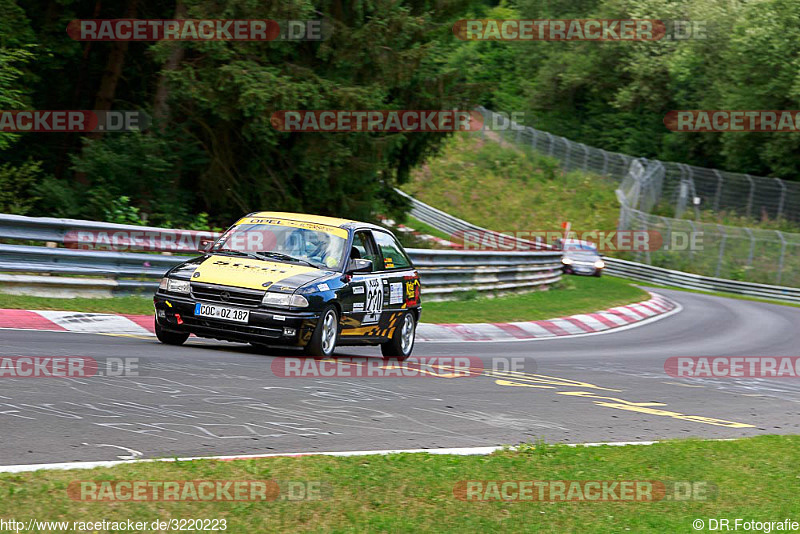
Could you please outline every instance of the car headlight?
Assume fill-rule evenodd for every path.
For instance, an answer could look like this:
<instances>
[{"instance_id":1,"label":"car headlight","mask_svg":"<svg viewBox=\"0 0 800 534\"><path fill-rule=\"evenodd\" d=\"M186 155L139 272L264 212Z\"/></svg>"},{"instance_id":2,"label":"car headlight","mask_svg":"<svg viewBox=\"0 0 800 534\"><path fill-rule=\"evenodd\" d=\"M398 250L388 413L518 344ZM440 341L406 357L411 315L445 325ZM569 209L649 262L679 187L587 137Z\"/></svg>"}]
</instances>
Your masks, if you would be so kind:
<instances>
[{"instance_id":1,"label":"car headlight","mask_svg":"<svg viewBox=\"0 0 800 534\"><path fill-rule=\"evenodd\" d=\"M604 268L605 264L602 260L598 260L594 262L594 267L598 269L600 269Z\"/></svg>"},{"instance_id":2,"label":"car headlight","mask_svg":"<svg viewBox=\"0 0 800 534\"><path fill-rule=\"evenodd\" d=\"M309 304L306 298L300 295L288 294L272 292L267 292L262 300L262 304L269 306L282 307L307 307Z\"/></svg>"},{"instance_id":3,"label":"car headlight","mask_svg":"<svg viewBox=\"0 0 800 534\"><path fill-rule=\"evenodd\" d=\"M159 289L166 291L180 293L189 293L190 289L190 281L173 279L167 277L163 277L159 285Z\"/></svg>"},{"instance_id":4,"label":"car headlight","mask_svg":"<svg viewBox=\"0 0 800 534\"><path fill-rule=\"evenodd\" d=\"M574 261L569 258L565 257L562 257L562 260L561 260L563 264L568 265L572 264L573 262Z\"/></svg>"}]
</instances>

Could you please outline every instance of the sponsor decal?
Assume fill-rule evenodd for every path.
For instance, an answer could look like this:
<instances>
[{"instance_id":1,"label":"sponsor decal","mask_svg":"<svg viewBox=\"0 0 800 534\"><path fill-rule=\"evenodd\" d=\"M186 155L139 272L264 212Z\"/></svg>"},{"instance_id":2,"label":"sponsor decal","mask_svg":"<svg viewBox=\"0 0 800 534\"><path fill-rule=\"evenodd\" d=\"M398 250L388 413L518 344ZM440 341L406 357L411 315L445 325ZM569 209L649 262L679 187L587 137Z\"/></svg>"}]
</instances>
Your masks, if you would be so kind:
<instances>
[{"instance_id":1,"label":"sponsor decal","mask_svg":"<svg viewBox=\"0 0 800 534\"><path fill-rule=\"evenodd\" d=\"M390 295L389 304L398 304L403 302L403 285L400 281L396 283L390 283Z\"/></svg>"},{"instance_id":2,"label":"sponsor decal","mask_svg":"<svg viewBox=\"0 0 800 534\"><path fill-rule=\"evenodd\" d=\"M367 288L365 309L366 314L362 322L362 325L377 323L383 310L383 290L380 278L371 278L366 281Z\"/></svg>"},{"instance_id":3,"label":"sponsor decal","mask_svg":"<svg viewBox=\"0 0 800 534\"><path fill-rule=\"evenodd\" d=\"M413 277L404 277L405 293L405 304L409 307L417 305L420 301L420 294L421 290L419 278L415 276Z\"/></svg>"},{"instance_id":4,"label":"sponsor decal","mask_svg":"<svg viewBox=\"0 0 800 534\"><path fill-rule=\"evenodd\" d=\"M365 289L364 286L360 285L354 285L352 289L353 289L353 294L363 294Z\"/></svg>"},{"instance_id":5,"label":"sponsor decal","mask_svg":"<svg viewBox=\"0 0 800 534\"><path fill-rule=\"evenodd\" d=\"M319 291L329 291L330 288L329 287L326 283L320 283L322 284L318 284L317 287Z\"/></svg>"}]
</instances>

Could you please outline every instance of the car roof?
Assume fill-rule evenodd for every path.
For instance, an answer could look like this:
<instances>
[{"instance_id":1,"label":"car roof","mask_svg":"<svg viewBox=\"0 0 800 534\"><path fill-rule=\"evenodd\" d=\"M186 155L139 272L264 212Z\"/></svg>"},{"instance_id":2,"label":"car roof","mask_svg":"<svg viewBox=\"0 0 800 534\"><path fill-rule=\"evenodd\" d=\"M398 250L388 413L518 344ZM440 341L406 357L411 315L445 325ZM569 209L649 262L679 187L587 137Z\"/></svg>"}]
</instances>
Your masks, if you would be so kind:
<instances>
[{"instance_id":1,"label":"car roof","mask_svg":"<svg viewBox=\"0 0 800 534\"><path fill-rule=\"evenodd\" d=\"M575 239L566 239L562 242L566 245L582 245L589 246L593 248L597 248L597 245L591 242L583 240Z\"/></svg>"},{"instance_id":2,"label":"car roof","mask_svg":"<svg viewBox=\"0 0 800 534\"><path fill-rule=\"evenodd\" d=\"M340 227L357 222L347 219L314 215L285 212L276 212L265 211L261 212L254 212L247 215L247 217L257 217L283 219L324 225L338 227Z\"/></svg>"},{"instance_id":3,"label":"car roof","mask_svg":"<svg viewBox=\"0 0 800 534\"><path fill-rule=\"evenodd\" d=\"M263 211L261 212L253 212L242 218L252 218L257 217L281 219L318 224L342 228L352 230L365 228L389 231L377 225L348 219L324 216L305 214L286 212L279 212Z\"/></svg>"}]
</instances>

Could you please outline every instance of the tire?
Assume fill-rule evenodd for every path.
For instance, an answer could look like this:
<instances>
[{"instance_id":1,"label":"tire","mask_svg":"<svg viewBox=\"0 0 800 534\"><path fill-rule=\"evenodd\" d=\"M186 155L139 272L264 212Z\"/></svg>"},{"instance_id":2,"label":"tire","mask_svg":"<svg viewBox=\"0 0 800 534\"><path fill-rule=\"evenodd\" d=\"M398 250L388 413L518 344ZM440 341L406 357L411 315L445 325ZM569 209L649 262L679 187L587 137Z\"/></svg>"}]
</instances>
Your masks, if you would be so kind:
<instances>
[{"instance_id":1,"label":"tire","mask_svg":"<svg viewBox=\"0 0 800 534\"><path fill-rule=\"evenodd\" d=\"M333 355L339 334L339 315L335 306L332 305L325 308L322 312L310 340L304 348L305 354L317 358L327 358Z\"/></svg>"},{"instance_id":2,"label":"tire","mask_svg":"<svg viewBox=\"0 0 800 534\"><path fill-rule=\"evenodd\" d=\"M164 344L178 346L182 345L188 338L190 334L181 332L174 332L166 330L161 327L156 318L155 325L155 333L158 340Z\"/></svg>"},{"instance_id":3,"label":"tire","mask_svg":"<svg viewBox=\"0 0 800 534\"><path fill-rule=\"evenodd\" d=\"M602 271L598 269L598 271L597 269L593 275L595 277L601 277L602 275Z\"/></svg>"},{"instance_id":4,"label":"tire","mask_svg":"<svg viewBox=\"0 0 800 534\"><path fill-rule=\"evenodd\" d=\"M386 342L381 344L381 351L384 359L397 359L402 361L408 358L412 353L415 340L415 335L417 323L413 312L406 312L399 321L398 326L395 330L391 339Z\"/></svg>"}]
</instances>

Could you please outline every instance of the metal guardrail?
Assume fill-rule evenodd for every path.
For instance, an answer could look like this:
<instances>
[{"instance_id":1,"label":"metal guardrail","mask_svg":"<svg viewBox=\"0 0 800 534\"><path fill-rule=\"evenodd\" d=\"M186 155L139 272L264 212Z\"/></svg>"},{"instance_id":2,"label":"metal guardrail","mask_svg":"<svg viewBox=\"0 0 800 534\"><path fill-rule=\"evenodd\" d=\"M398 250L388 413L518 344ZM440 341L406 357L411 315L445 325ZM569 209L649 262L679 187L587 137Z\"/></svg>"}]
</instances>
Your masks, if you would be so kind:
<instances>
[{"instance_id":1,"label":"metal guardrail","mask_svg":"<svg viewBox=\"0 0 800 534\"><path fill-rule=\"evenodd\" d=\"M618 259L605 257L607 274L640 281L672 286L689 289L724 292L789 302L800 303L800 288L796 288L730 280L705 276L662 268L640 263Z\"/></svg>"},{"instance_id":2,"label":"metal guardrail","mask_svg":"<svg viewBox=\"0 0 800 534\"><path fill-rule=\"evenodd\" d=\"M539 243L521 239L495 232L473 224L437 209L415 198L400 190L395 188L395 192L409 201L411 206L410 215L440 231L444 232L451 236L464 238L466 232L476 233L480 235L492 235L508 244L518 243L523 246L519 249L552 250L553 246L543 243Z\"/></svg>"},{"instance_id":3,"label":"metal guardrail","mask_svg":"<svg viewBox=\"0 0 800 534\"><path fill-rule=\"evenodd\" d=\"M42 242L49 242L65 244L74 248L103 246L113 244L135 250L165 251L172 252L192 252L197 251L200 240L204 238L216 238L221 235L215 232L169 229L163 228L61 218L33 217L0 213L0 239Z\"/></svg>"},{"instance_id":4,"label":"metal guardrail","mask_svg":"<svg viewBox=\"0 0 800 534\"><path fill-rule=\"evenodd\" d=\"M167 270L193 256L132 252L121 252L40 246L0 244L0 271L14 274L0 274L0 292L46 296L108 296L152 291L158 283L152 279L160 278ZM559 281L562 274L559 251L508 252L470 252L445 250L407 249L420 273L424 297L427 301L444 300L467 292L496 293L527 291L548 286ZM132 235L136 244L145 244L148 250L174 251L181 244L180 250L193 250L187 245L212 234L208 232L195 232L78 220L28 217L0 214L0 238L28 241L43 241L81 247L106 243L106 238L116 232L115 243L128 244ZM144 241L136 241L135 235L145 235ZM84 277L113 277L114 280ZM76 232L88 232L79 237Z\"/></svg>"}]
</instances>

